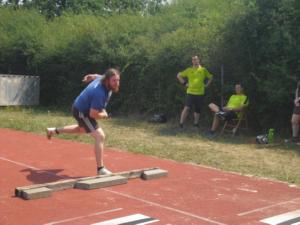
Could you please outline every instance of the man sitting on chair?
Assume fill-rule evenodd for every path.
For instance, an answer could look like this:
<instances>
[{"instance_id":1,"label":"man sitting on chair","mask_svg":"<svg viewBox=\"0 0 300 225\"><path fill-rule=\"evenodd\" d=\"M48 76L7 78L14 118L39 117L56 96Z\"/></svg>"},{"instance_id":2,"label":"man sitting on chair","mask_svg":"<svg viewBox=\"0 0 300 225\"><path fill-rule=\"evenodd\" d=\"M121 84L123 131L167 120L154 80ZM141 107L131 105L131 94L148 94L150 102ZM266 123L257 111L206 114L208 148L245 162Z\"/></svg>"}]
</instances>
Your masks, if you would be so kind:
<instances>
[{"instance_id":1,"label":"man sitting on chair","mask_svg":"<svg viewBox=\"0 0 300 225\"><path fill-rule=\"evenodd\" d=\"M209 103L209 109L210 107L211 111L215 113L213 121L212 126L208 134L209 137L213 137L215 136L215 132L218 127L220 123L220 120L225 121L230 121L234 119L236 119L240 117L240 113L248 104L248 99L246 95L244 95L243 90L243 86L239 83L238 82L235 86L235 90L236 94L234 94L230 97L228 102L226 106L224 107L220 107L217 105L213 103Z\"/></svg>"}]
</instances>

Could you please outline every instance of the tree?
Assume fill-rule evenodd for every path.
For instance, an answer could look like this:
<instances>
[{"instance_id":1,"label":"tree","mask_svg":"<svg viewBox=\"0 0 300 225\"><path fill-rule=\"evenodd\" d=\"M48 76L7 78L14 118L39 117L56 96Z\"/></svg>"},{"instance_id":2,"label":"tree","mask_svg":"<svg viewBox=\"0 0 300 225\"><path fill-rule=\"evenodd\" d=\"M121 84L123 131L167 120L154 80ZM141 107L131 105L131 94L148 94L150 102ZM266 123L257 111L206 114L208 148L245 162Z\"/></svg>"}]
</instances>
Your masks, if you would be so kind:
<instances>
[{"instance_id":1,"label":"tree","mask_svg":"<svg viewBox=\"0 0 300 225\"><path fill-rule=\"evenodd\" d=\"M44 15L49 19L59 16L61 16L63 12L82 13L86 12L91 13L103 15L117 13L133 12L143 14L153 14L157 12L162 7L166 4L166 0L84 0L86 1L78 0L19 0L9 0L5 3L1 2L2 4L16 8L21 8L36 9Z\"/></svg>"}]
</instances>

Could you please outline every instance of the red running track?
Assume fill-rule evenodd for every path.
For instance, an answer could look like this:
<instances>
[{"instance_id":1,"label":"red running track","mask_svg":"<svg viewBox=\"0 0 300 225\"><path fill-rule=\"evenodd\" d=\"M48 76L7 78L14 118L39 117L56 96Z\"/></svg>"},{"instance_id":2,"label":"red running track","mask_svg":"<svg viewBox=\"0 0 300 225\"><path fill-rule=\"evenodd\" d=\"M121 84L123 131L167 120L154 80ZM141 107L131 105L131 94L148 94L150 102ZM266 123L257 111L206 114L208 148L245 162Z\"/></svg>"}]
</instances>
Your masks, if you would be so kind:
<instances>
[{"instance_id":1,"label":"red running track","mask_svg":"<svg viewBox=\"0 0 300 225\"><path fill-rule=\"evenodd\" d=\"M24 186L32 184L50 182L67 178L74 178L95 175L95 163L92 145L57 139L48 140L43 136L6 129L0 129L0 225L7 225L78 225L98 223L135 214L140 214L160 220L151 224L178 225L203 225L220 224L233 225L247 225L266 224L260 220L300 209L300 187L292 187L285 183L251 177L225 172L210 168L177 162L111 149L105 149L105 158L106 166L114 172L153 167L158 167L168 170L169 174L167 178L145 181L138 179L129 180L128 184L106 188L86 191L73 189L55 192L52 197L48 198L27 201L13 196L15 187Z\"/></svg>"}]
</instances>

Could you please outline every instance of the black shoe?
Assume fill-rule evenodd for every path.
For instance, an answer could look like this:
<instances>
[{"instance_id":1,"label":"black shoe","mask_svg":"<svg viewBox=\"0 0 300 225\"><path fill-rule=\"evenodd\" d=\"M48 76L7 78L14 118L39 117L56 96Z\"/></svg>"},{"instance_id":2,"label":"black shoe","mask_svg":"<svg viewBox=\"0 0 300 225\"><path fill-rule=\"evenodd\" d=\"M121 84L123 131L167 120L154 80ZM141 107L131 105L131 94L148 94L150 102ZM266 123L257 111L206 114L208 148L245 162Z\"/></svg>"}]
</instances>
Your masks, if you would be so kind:
<instances>
[{"instance_id":1,"label":"black shoe","mask_svg":"<svg viewBox=\"0 0 300 225\"><path fill-rule=\"evenodd\" d=\"M179 125L179 128L183 129L183 124L181 122Z\"/></svg>"},{"instance_id":2,"label":"black shoe","mask_svg":"<svg viewBox=\"0 0 300 225\"><path fill-rule=\"evenodd\" d=\"M194 122L193 127L194 127L198 128L199 126L199 124L197 123L195 124Z\"/></svg>"}]
</instances>

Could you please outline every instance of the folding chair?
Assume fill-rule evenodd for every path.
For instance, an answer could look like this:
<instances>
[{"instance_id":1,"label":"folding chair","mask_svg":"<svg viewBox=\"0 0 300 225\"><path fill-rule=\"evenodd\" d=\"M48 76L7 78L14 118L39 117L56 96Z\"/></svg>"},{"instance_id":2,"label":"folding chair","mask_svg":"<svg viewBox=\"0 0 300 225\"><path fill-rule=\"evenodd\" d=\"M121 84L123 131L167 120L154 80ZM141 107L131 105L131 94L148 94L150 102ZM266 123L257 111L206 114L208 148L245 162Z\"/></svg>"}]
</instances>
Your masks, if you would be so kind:
<instances>
[{"instance_id":1,"label":"folding chair","mask_svg":"<svg viewBox=\"0 0 300 225\"><path fill-rule=\"evenodd\" d=\"M240 113L238 118L229 121L225 121L224 125L220 133L220 136L224 134L225 132L229 132L234 136L236 135L238 130L242 128L247 129L248 127L247 112L247 108L246 105Z\"/></svg>"}]
</instances>

